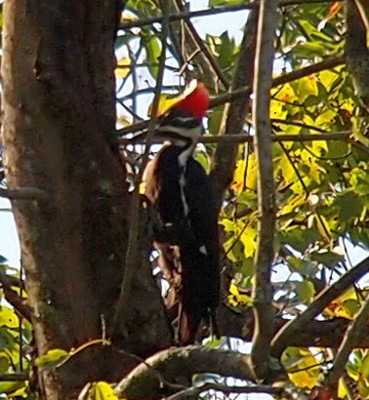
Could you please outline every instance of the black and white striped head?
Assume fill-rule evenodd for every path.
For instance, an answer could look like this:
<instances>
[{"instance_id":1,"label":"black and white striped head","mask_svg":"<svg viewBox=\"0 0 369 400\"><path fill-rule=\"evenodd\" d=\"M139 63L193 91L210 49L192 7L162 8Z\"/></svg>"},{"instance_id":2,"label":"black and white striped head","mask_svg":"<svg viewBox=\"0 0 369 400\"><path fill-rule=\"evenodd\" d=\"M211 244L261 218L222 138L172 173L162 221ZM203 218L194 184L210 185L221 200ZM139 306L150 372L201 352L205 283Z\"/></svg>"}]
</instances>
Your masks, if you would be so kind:
<instances>
[{"instance_id":1,"label":"black and white striped head","mask_svg":"<svg viewBox=\"0 0 369 400\"><path fill-rule=\"evenodd\" d=\"M190 93L171 108L162 118L157 129L157 132L174 144L182 146L194 146L197 142L203 131L202 120L207 110L209 103L209 93L203 82L197 82L196 87L190 91Z\"/></svg>"}]
</instances>

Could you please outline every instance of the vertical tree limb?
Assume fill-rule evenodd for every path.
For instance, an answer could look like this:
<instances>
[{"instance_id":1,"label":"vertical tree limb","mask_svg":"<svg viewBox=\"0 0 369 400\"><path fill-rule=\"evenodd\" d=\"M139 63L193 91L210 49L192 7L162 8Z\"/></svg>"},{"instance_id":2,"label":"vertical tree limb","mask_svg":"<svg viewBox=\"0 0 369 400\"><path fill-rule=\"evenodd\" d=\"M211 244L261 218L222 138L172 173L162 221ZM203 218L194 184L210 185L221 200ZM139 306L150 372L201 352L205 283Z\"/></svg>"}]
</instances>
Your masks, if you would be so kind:
<instances>
[{"instance_id":1,"label":"vertical tree limb","mask_svg":"<svg viewBox=\"0 0 369 400\"><path fill-rule=\"evenodd\" d=\"M258 12L257 10L252 10L249 15L241 45L240 52L235 70L231 88L231 91L235 91L245 87L251 87L252 85L255 51L256 27ZM238 153L238 144L232 143L223 143L217 147L214 157L210 174L213 186L218 209L220 209L222 204L225 192L232 180L236 161ZM239 132L243 132L246 117L248 112L250 91L233 101L230 105L225 108L226 118L226 122L221 134Z\"/></svg>"},{"instance_id":2,"label":"vertical tree limb","mask_svg":"<svg viewBox=\"0 0 369 400\"><path fill-rule=\"evenodd\" d=\"M356 3L355 0L345 0L346 24L347 29L346 36L346 46L345 46L347 66L352 76L355 89L363 104L366 109L369 110L369 51L367 45L367 31L364 22L367 22L367 16L368 6L362 7L364 6L360 2ZM361 13L359 11L357 4L362 5L360 9Z\"/></svg>"},{"instance_id":3,"label":"vertical tree limb","mask_svg":"<svg viewBox=\"0 0 369 400\"><path fill-rule=\"evenodd\" d=\"M277 1L261 0L257 37L254 90L255 98L253 105L253 118L255 130L255 147L258 170L258 207L259 211L258 240L255 261L255 270L253 290L255 321L255 328L251 355L254 372L256 377L265 378L269 368L270 346L274 328L274 318L272 304L271 268L274 256L275 212L275 196L272 153L272 131L270 117L270 92L272 85L272 77L274 53L274 41L277 17Z\"/></svg>"}]
</instances>

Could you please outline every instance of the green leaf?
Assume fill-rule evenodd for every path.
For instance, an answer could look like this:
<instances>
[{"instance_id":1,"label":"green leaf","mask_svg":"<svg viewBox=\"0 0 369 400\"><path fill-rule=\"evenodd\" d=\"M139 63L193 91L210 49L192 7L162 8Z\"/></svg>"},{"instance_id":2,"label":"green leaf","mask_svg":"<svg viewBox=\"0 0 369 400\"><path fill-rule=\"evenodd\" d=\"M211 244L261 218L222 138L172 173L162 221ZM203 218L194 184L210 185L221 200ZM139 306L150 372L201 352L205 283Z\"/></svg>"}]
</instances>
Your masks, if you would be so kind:
<instances>
[{"instance_id":1,"label":"green leaf","mask_svg":"<svg viewBox=\"0 0 369 400\"><path fill-rule=\"evenodd\" d=\"M342 222L348 222L360 216L362 212L363 208L363 203L362 198L357 195L351 191L346 191L346 192L339 194L337 198L333 201L332 205L337 211L339 218Z\"/></svg>"},{"instance_id":2,"label":"green leaf","mask_svg":"<svg viewBox=\"0 0 369 400\"><path fill-rule=\"evenodd\" d=\"M244 205L251 207L253 207L257 205L257 196L255 192L247 191L249 192L241 192L237 197L237 202Z\"/></svg>"},{"instance_id":3,"label":"green leaf","mask_svg":"<svg viewBox=\"0 0 369 400\"><path fill-rule=\"evenodd\" d=\"M210 134L214 135L218 134L220 129L220 125L222 121L224 107L217 107L209 112L208 125L208 129Z\"/></svg>"},{"instance_id":4,"label":"green leaf","mask_svg":"<svg viewBox=\"0 0 369 400\"><path fill-rule=\"evenodd\" d=\"M368 380L369 378L369 354L362 359L362 361L360 367L361 374L362 374L364 378Z\"/></svg>"},{"instance_id":5,"label":"green leaf","mask_svg":"<svg viewBox=\"0 0 369 400\"><path fill-rule=\"evenodd\" d=\"M244 3L244 0L209 0L208 5L208 7L223 6L228 6L239 5Z\"/></svg>"},{"instance_id":6,"label":"green leaf","mask_svg":"<svg viewBox=\"0 0 369 400\"><path fill-rule=\"evenodd\" d=\"M302 253L304 253L306 249L310 246L316 241L320 239L320 235L318 233L315 229L305 229L301 228L295 228L289 231L282 232L280 236L282 236L280 240L282 244L287 244L291 246Z\"/></svg>"},{"instance_id":7,"label":"green leaf","mask_svg":"<svg viewBox=\"0 0 369 400\"><path fill-rule=\"evenodd\" d=\"M199 151L194 154L194 156L195 160L199 162L205 171L209 171L210 162L209 158L206 153L202 151Z\"/></svg>"},{"instance_id":8,"label":"green leaf","mask_svg":"<svg viewBox=\"0 0 369 400\"><path fill-rule=\"evenodd\" d=\"M7 307L1 307L0 316L0 326L6 326L12 328L17 328L19 325L19 321L18 317L13 310Z\"/></svg>"},{"instance_id":9,"label":"green leaf","mask_svg":"<svg viewBox=\"0 0 369 400\"><path fill-rule=\"evenodd\" d=\"M52 349L50 350L45 354L41 356L36 358L35 364L42 370L50 370L55 369L61 366L66 362L67 362L71 355L66 351L65 350L56 348L57 349Z\"/></svg>"},{"instance_id":10,"label":"green leaf","mask_svg":"<svg viewBox=\"0 0 369 400\"><path fill-rule=\"evenodd\" d=\"M299 101L303 102L310 96L317 96L318 94L317 82L315 77L313 76L308 76L310 77L305 77L297 81L297 92L299 97Z\"/></svg>"},{"instance_id":11,"label":"green leaf","mask_svg":"<svg viewBox=\"0 0 369 400\"><path fill-rule=\"evenodd\" d=\"M113 388L107 383L102 381L94 384L93 385L86 399L87 400L119 400L119 399L115 394Z\"/></svg>"},{"instance_id":12,"label":"green leaf","mask_svg":"<svg viewBox=\"0 0 369 400\"><path fill-rule=\"evenodd\" d=\"M307 280L304 280L298 285L297 290L299 296L301 300L304 304L310 304L314 297L315 293L315 288L312 282Z\"/></svg>"},{"instance_id":13,"label":"green leaf","mask_svg":"<svg viewBox=\"0 0 369 400\"><path fill-rule=\"evenodd\" d=\"M296 257L290 256L287 258L288 264L288 266L291 272L295 272L298 273L304 277L311 277L315 276L318 271L318 266L316 262L314 262L302 259L301 257Z\"/></svg>"},{"instance_id":14,"label":"green leaf","mask_svg":"<svg viewBox=\"0 0 369 400\"><path fill-rule=\"evenodd\" d=\"M244 229L241 235L240 239L241 241L244 246L244 254L246 258L253 257L255 253L256 247L256 240L257 230L250 226Z\"/></svg>"},{"instance_id":15,"label":"green leaf","mask_svg":"<svg viewBox=\"0 0 369 400\"><path fill-rule=\"evenodd\" d=\"M319 249L321 250L310 253L310 256L311 260L315 261L329 268L334 268L336 267L338 262L344 260L344 256L342 254L338 254L331 251L329 251L325 249Z\"/></svg>"},{"instance_id":16,"label":"green leaf","mask_svg":"<svg viewBox=\"0 0 369 400\"><path fill-rule=\"evenodd\" d=\"M305 43L299 44L292 50L296 57L301 58L311 58L317 56L323 56L327 54L328 52L327 46L317 42L309 42Z\"/></svg>"},{"instance_id":17,"label":"green leaf","mask_svg":"<svg viewBox=\"0 0 369 400\"><path fill-rule=\"evenodd\" d=\"M0 393L11 394L17 390L20 389L25 386L25 382L17 381L11 381L13 382L7 381L3 381L5 382L0 382Z\"/></svg>"},{"instance_id":18,"label":"green leaf","mask_svg":"<svg viewBox=\"0 0 369 400\"><path fill-rule=\"evenodd\" d=\"M142 36L143 42L146 52L146 60L148 64L148 68L153 78L156 79L158 72L158 67L159 59L161 52L161 43L157 36L154 35L147 31Z\"/></svg>"},{"instance_id":19,"label":"green leaf","mask_svg":"<svg viewBox=\"0 0 369 400\"><path fill-rule=\"evenodd\" d=\"M10 367L11 363L9 359L9 356L4 352L0 352L0 373L2 374L8 371L9 367Z\"/></svg>"}]
</instances>

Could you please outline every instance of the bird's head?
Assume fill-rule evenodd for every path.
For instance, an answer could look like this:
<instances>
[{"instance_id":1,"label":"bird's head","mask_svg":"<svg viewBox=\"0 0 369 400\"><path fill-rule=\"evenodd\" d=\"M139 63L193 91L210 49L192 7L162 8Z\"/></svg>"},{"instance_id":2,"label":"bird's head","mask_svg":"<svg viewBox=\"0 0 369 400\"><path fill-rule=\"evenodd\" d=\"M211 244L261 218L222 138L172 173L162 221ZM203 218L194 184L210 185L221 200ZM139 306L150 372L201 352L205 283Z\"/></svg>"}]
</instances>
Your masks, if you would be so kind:
<instances>
[{"instance_id":1,"label":"bird's head","mask_svg":"<svg viewBox=\"0 0 369 400\"><path fill-rule=\"evenodd\" d=\"M200 120L204 117L209 106L209 92L204 83L200 81L192 81L188 87L183 94L185 97L177 103L174 107L182 112L188 116L196 118Z\"/></svg>"},{"instance_id":2,"label":"bird's head","mask_svg":"<svg viewBox=\"0 0 369 400\"><path fill-rule=\"evenodd\" d=\"M169 140L174 144L186 147L190 146L194 147L198 140L202 132L202 119L205 115L209 105L209 93L204 83L202 82L192 81L182 94L178 102L175 103L165 114L161 120L157 129L157 132Z\"/></svg>"}]
</instances>

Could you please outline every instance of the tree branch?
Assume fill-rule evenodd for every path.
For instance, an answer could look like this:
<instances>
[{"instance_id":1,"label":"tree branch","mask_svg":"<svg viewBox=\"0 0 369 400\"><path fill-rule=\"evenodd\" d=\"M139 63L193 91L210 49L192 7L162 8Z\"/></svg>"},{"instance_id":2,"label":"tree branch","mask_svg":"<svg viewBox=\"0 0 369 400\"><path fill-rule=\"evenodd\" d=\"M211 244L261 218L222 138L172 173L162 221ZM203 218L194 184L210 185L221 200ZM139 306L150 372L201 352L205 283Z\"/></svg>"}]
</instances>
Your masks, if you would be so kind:
<instances>
[{"instance_id":1,"label":"tree branch","mask_svg":"<svg viewBox=\"0 0 369 400\"><path fill-rule=\"evenodd\" d=\"M18 295L16 291L12 289L11 285L5 273L0 268L0 282L3 290L4 296L8 303L12 305L17 312L28 321L31 322L32 311L31 307L27 304L25 304L24 300Z\"/></svg>"},{"instance_id":2,"label":"tree branch","mask_svg":"<svg viewBox=\"0 0 369 400\"><path fill-rule=\"evenodd\" d=\"M271 305L273 297L273 292L271 280L271 270L274 254L275 208L275 194L273 170L272 141L271 142L272 128L270 118L270 93L272 85L272 77L274 54L274 43L277 15L277 1L261 0L256 51L254 89L255 99L253 103L253 125L255 129L254 141L258 173L258 209L259 213L257 246L255 257L255 270L253 288L253 295L255 322L253 345L251 354L253 369L256 377L260 379L265 378L269 370L271 342L274 330L274 311Z\"/></svg>"},{"instance_id":3,"label":"tree branch","mask_svg":"<svg viewBox=\"0 0 369 400\"><path fill-rule=\"evenodd\" d=\"M243 394L262 393L266 393L274 395L281 395L282 389L271 386L266 385L250 386L235 386L223 385L219 383L211 382L207 382L199 386L194 386L186 389L168 397L163 400L179 400L184 398L187 399L190 397L193 398L198 398L201 393L212 389L227 394L236 393Z\"/></svg>"},{"instance_id":4,"label":"tree branch","mask_svg":"<svg viewBox=\"0 0 369 400\"><path fill-rule=\"evenodd\" d=\"M325 140L330 141L345 141L349 140L353 133L349 131L342 131L340 132L336 132L316 134L277 134L279 135L272 134L270 139L274 142L308 142ZM228 135L212 136L203 136L199 139L199 143L211 144L227 142L232 143L250 143L254 141L254 136L242 134L226 134ZM123 146L144 143L145 141L143 137L138 137L130 139L120 138L119 143ZM166 140L163 138L154 138L152 144L162 144Z\"/></svg>"},{"instance_id":5,"label":"tree branch","mask_svg":"<svg viewBox=\"0 0 369 400\"><path fill-rule=\"evenodd\" d=\"M10 382L25 381L29 380L29 374L27 373L23 373L19 372L21 373L8 373L0 374L0 382Z\"/></svg>"},{"instance_id":6,"label":"tree branch","mask_svg":"<svg viewBox=\"0 0 369 400\"><path fill-rule=\"evenodd\" d=\"M333 68L342 64L346 61L344 57L332 57L316 64L291 72L273 79L272 87L276 87L283 84L302 78L329 68ZM232 102L240 98L244 98L248 96L252 93L251 87L247 85L242 87L234 89L233 87L230 93L223 94L211 99L209 108L217 107L229 102ZM121 129L116 132L118 136L122 136L147 129L149 121L144 121ZM242 129L237 131L242 131Z\"/></svg>"},{"instance_id":7,"label":"tree branch","mask_svg":"<svg viewBox=\"0 0 369 400\"><path fill-rule=\"evenodd\" d=\"M189 33L194 43L197 45L201 52L200 52L207 60L213 70L215 74L222 83L225 89L229 89L230 84L229 84L228 80L224 74L218 63L216 59L210 51L207 45L202 39L193 25L190 19L185 17L184 20ZM176 6L182 13L184 9L181 0L175 0Z\"/></svg>"},{"instance_id":8,"label":"tree branch","mask_svg":"<svg viewBox=\"0 0 369 400\"><path fill-rule=\"evenodd\" d=\"M288 341L287 346L304 347L328 347L337 349L340 345L344 335L351 320L339 317L323 321L311 320L306 325L303 330L300 331L298 335L291 336ZM218 312L219 330L221 336L233 337L241 339L248 342L252 341L254 324L253 317L253 312L251 308L243 309L239 311L235 311L222 304L219 308ZM369 326L365 331L355 344L355 347L365 348L369 347ZM291 321L280 317L275 317L274 322L274 334Z\"/></svg>"},{"instance_id":9,"label":"tree branch","mask_svg":"<svg viewBox=\"0 0 369 400\"><path fill-rule=\"evenodd\" d=\"M347 59L347 66L352 75L353 83L357 93L367 110L369 110L369 51L367 45L367 32L357 6L356 0L348 0L345 2L346 20L347 31L346 36L346 44L345 48Z\"/></svg>"},{"instance_id":10,"label":"tree branch","mask_svg":"<svg viewBox=\"0 0 369 400\"><path fill-rule=\"evenodd\" d=\"M21 187L23 188L13 189L8 189L0 188L0 197L6 198L10 200L47 200L49 199L49 195L43 190L37 188L29 187Z\"/></svg>"},{"instance_id":11,"label":"tree branch","mask_svg":"<svg viewBox=\"0 0 369 400\"><path fill-rule=\"evenodd\" d=\"M226 350L212 349L196 346L190 346L182 348L171 348L158 353L149 358L134 369L117 385L115 391L118 397L130 399L145 399L149 400L174 393L173 387L162 387L157 372L168 382L187 386L191 386L192 378L193 374L206 373L214 373L225 376L232 376L239 379L252 380L253 378L251 370L249 366L249 356L237 352Z\"/></svg>"},{"instance_id":12,"label":"tree branch","mask_svg":"<svg viewBox=\"0 0 369 400\"><path fill-rule=\"evenodd\" d=\"M215 7L197 11L189 11L172 14L170 14L169 18L170 22L176 21L189 18L194 18L220 14L220 13L235 12L243 10L250 10L258 8L259 4L257 1L253 3L249 3L231 6ZM131 21L122 23L119 28L120 29L124 30L141 27L152 24L157 23L161 23L163 17L154 17L150 18ZM290 6L306 4L329 3L332 3L338 0L281 0L279 3L279 7L283 7Z\"/></svg>"},{"instance_id":13,"label":"tree branch","mask_svg":"<svg viewBox=\"0 0 369 400\"><path fill-rule=\"evenodd\" d=\"M274 337L272 342L273 354L278 357L288 345L288 343L297 332L304 330L307 325L320 313L321 313L328 304L342 294L355 282L368 272L369 268L369 257L368 257L351 269L336 282L322 291L318 295L305 311L303 312L280 329Z\"/></svg>"},{"instance_id":14,"label":"tree branch","mask_svg":"<svg viewBox=\"0 0 369 400\"><path fill-rule=\"evenodd\" d=\"M232 83L232 92L237 91L243 88L249 88L253 78L255 47L255 35L258 11L254 9L249 15L241 45L240 52L235 70ZM214 189L215 198L217 202L217 208L220 209L224 197L224 193L232 179L236 160L238 152L238 145L230 143L225 143L217 147L214 157L210 174ZM246 116L248 111L249 99L251 91L248 89L248 93L234 99L228 108L223 109L226 116L225 126L220 128L221 132L225 133L236 132L242 132L244 127Z\"/></svg>"},{"instance_id":15,"label":"tree branch","mask_svg":"<svg viewBox=\"0 0 369 400\"><path fill-rule=\"evenodd\" d=\"M366 300L360 309L356 317L349 326L335 357L332 368L329 373L327 378L327 382L329 386L335 386L345 370L349 356L355 345L360 338L363 334L367 324L369 316L369 301L367 298Z\"/></svg>"},{"instance_id":16,"label":"tree branch","mask_svg":"<svg viewBox=\"0 0 369 400\"><path fill-rule=\"evenodd\" d=\"M360 13L360 15L367 31L369 32L369 3L364 0L355 0L356 4L357 7Z\"/></svg>"},{"instance_id":17,"label":"tree branch","mask_svg":"<svg viewBox=\"0 0 369 400\"><path fill-rule=\"evenodd\" d=\"M178 21L184 19L200 17L211 15L216 15L220 13L233 12L249 9L253 9L258 7L258 3L247 3L249 4L244 4L232 6L227 6L212 8L196 11L184 11L169 15L169 22ZM120 29L126 30L128 29L140 27L156 23L160 23L162 21L162 17L154 17L150 18L132 21L127 22L120 24Z\"/></svg>"}]
</instances>

